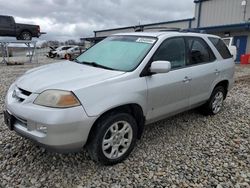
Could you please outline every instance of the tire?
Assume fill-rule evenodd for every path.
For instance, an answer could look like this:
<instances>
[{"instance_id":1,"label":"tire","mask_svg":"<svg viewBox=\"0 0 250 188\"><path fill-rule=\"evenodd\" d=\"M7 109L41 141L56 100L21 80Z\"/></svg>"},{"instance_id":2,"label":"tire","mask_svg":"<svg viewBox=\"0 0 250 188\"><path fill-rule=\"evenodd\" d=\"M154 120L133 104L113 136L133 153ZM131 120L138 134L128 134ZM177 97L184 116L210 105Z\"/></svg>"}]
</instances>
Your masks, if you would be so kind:
<instances>
[{"instance_id":1,"label":"tire","mask_svg":"<svg viewBox=\"0 0 250 188\"><path fill-rule=\"evenodd\" d=\"M204 115L215 115L219 113L221 111L226 94L225 88L221 86L217 86L213 91L209 99L206 104L202 106L202 111Z\"/></svg>"},{"instance_id":2,"label":"tire","mask_svg":"<svg viewBox=\"0 0 250 188\"><path fill-rule=\"evenodd\" d=\"M137 125L135 119L130 115L126 113L109 113L98 121L95 128L90 136L90 140L87 145L87 149L92 160L100 163L106 165L113 165L118 163L122 161L127 158L132 151L135 145L137 136Z\"/></svg>"},{"instance_id":3,"label":"tire","mask_svg":"<svg viewBox=\"0 0 250 188\"><path fill-rule=\"evenodd\" d=\"M56 56L56 54L52 54L51 52L50 57L51 58L55 58Z\"/></svg>"},{"instance_id":4,"label":"tire","mask_svg":"<svg viewBox=\"0 0 250 188\"><path fill-rule=\"evenodd\" d=\"M20 34L19 39L22 40L31 40L32 38L32 37L31 33L27 31L24 31Z\"/></svg>"},{"instance_id":5,"label":"tire","mask_svg":"<svg viewBox=\"0 0 250 188\"><path fill-rule=\"evenodd\" d=\"M66 55L65 53L64 59L69 60L71 60L71 55L67 53Z\"/></svg>"}]
</instances>

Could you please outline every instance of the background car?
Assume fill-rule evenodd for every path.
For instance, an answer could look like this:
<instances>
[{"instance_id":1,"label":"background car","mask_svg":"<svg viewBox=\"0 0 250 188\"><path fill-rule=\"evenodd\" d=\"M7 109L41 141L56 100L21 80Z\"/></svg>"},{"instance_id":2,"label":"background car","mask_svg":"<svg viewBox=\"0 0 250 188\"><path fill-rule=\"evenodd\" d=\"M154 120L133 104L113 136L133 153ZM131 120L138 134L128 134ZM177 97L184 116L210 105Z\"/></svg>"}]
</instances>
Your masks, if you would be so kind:
<instances>
[{"instance_id":1,"label":"background car","mask_svg":"<svg viewBox=\"0 0 250 188\"><path fill-rule=\"evenodd\" d=\"M230 52L233 56L233 58L236 62L237 54L237 48L234 44L233 46L233 37L229 37L227 38L222 38L224 42L227 46Z\"/></svg>"},{"instance_id":2,"label":"background car","mask_svg":"<svg viewBox=\"0 0 250 188\"><path fill-rule=\"evenodd\" d=\"M57 57L57 54L61 51L67 50L68 49L72 47L73 46L62 46L58 47L55 49L54 50L52 46L51 49L47 54L47 57L53 58Z\"/></svg>"},{"instance_id":3,"label":"background car","mask_svg":"<svg viewBox=\"0 0 250 188\"><path fill-rule=\"evenodd\" d=\"M70 48L65 50L61 50L61 51L57 53L57 57L63 59L72 59L76 57L82 53L84 50L80 47L78 46L74 46Z\"/></svg>"},{"instance_id":4,"label":"background car","mask_svg":"<svg viewBox=\"0 0 250 188\"><path fill-rule=\"evenodd\" d=\"M45 34L40 32L40 27L39 25L35 25L18 23L15 22L14 17L10 16L0 15L0 36L15 37L16 37L17 40L31 40L33 36L39 38L41 34Z\"/></svg>"}]
</instances>

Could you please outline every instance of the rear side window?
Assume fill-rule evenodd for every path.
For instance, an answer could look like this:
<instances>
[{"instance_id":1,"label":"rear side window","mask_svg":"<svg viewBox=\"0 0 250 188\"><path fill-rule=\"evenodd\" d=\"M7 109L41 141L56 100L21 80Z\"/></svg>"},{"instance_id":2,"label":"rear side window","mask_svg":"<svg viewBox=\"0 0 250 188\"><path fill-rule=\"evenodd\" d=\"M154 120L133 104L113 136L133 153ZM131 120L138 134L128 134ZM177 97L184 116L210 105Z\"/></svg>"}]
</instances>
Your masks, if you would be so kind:
<instances>
[{"instance_id":1,"label":"rear side window","mask_svg":"<svg viewBox=\"0 0 250 188\"><path fill-rule=\"evenodd\" d=\"M223 58L224 59L232 58L232 56L228 48L222 40L218 38L209 37L209 39L213 44Z\"/></svg>"},{"instance_id":2,"label":"rear side window","mask_svg":"<svg viewBox=\"0 0 250 188\"><path fill-rule=\"evenodd\" d=\"M183 67L185 66L185 42L183 38L169 38L171 39L166 39L157 50L154 55L152 59L154 61L162 60L163 61L169 61L171 64L171 68L173 69Z\"/></svg>"},{"instance_id":3,"label":"rear side window","mask_svg":"<svg viewBox=\"0 0 250 188\"><path fill-rule=\"evenodd\" d=\"M62 50L67 50L72 47L63 47Z\"/></svg>"},{"instance_id":4,"label":"rear side window","mask_svg":"<svg viewBox=\"0 0 250 188\"><path fill-rule=\"evenodd\" d=\"M193 65L197 64L213 62L216 59L212 51L208 45L203 39L196 37L187 37L188 53L188 58L187 65Z\"/></svg>"}]
</instances>

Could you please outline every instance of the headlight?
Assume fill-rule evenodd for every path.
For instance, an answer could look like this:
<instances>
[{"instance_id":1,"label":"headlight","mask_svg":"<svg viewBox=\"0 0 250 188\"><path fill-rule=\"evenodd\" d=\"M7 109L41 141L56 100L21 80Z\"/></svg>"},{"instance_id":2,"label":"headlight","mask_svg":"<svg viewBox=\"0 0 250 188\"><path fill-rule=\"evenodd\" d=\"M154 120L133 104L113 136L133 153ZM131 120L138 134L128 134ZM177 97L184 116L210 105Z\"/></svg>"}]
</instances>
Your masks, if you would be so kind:
<instances>
[{"instance_id":1,"label":"headlight","mask_svg":"<svg viewBox=\"0 0 250 188\"><path fill-rule=\"evenodd\" d=\"M47 90L43 92L35 99L34 104L50 107L57 108L64 108L77 106L81 105L79 101L72 92L68 91L56 90Z\"/></svg>"}]
</instances>

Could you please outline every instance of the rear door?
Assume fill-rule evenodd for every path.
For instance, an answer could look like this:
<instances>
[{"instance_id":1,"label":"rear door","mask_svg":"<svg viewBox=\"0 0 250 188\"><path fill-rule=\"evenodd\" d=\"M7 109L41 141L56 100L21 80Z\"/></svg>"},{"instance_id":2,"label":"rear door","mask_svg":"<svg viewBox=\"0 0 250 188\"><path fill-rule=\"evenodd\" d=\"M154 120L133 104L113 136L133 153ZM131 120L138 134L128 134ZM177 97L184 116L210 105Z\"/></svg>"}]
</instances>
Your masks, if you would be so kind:
<instances>
[{"instance_id":1,"label":"rear door","mask_svg":"<svg viewBox=\"0 0 250 188\"><path fill-rule=\"evenodd\" d=\"M211 87L218 78L219 80L219 72L217 69L217 62L216 58L211 49L204 39L203 39L199 37L186 37L187 51L188 51L187 64L188 76L190 79L190 100L189 98L190 108L196 106L200 104L209 99L210 95Z\"/></svg>"},{"instance_id":2,"label":"rear door","mask_svg":"<svg viewBox=\"0 0 250 188\"><path fill-rule=\"evenodd\" d=\"M160 60L167 61L171 62L171 71L167 73L157 74L152 75L146 77L148 88L148 109L147 120L148 122L160 119L167 116L186 110L189 106L189 85L188 80L184 80L188 72L189 71L185 68L186 60L186 54L185 41L183 37L175 37L166 39L160 46L152 57L151 62Z\"/></svg>"},{"instance_id":3,"label":"rear door","mask_svg":"<svg viewBox=\"0 0 250 188\"><path fill-rule=\"evenodd\" d=\"M228 88L229 90L232 86L234 78L234 70L235 64L232 58L232 56L229 50L223 41L219 38L213 37L209 37L209 39L212 43L219 53L221 57L218 64L217 63L217 68L220 74L220 80L228 80L229 82L229 88Z\"/></svg>"}]
</instances>

